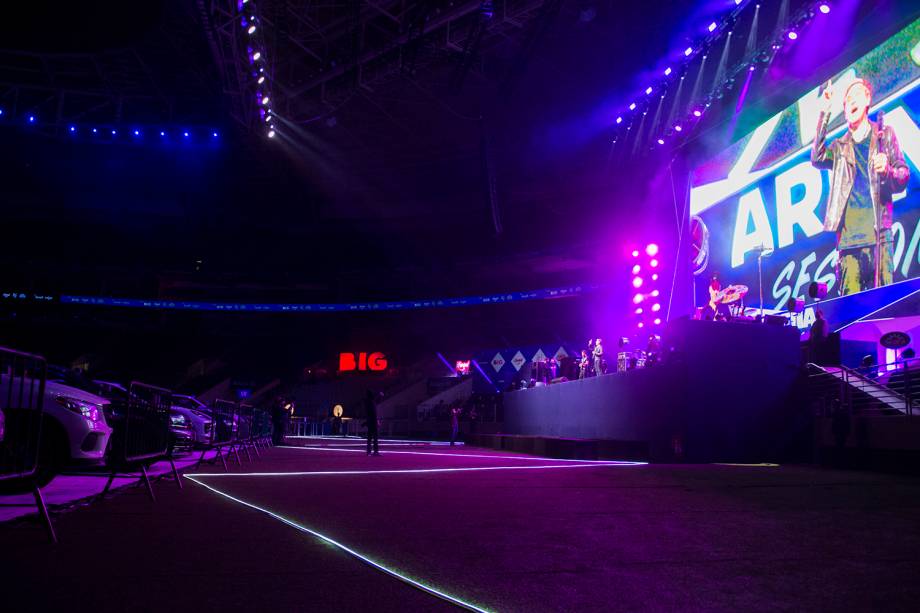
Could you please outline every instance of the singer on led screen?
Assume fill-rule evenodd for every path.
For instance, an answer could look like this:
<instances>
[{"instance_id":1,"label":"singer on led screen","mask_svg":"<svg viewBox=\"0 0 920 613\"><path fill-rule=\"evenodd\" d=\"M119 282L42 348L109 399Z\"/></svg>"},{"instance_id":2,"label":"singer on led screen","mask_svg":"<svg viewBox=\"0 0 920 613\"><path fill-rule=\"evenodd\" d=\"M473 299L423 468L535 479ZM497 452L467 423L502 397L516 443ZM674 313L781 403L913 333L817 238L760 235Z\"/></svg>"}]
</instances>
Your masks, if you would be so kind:
<instances>
[{"instance_id":1,"label":"singer on led screen","mask_svg":"<svg viewBox=\"0 0 920 613\"><path fill-rule=\"evenodd\" d=\"M836 231L838 255L837 278L840 295L847 295L892 283L894 243L892 238L893 194L902 191L908 183L909 172L892 127L883 125L882 116L877 124L867 118L872 99L871 85L863 79L857 79L850 84L844 95L844 115L849 129L840 137L827 144L827 129L832 113L833 88L830 80L823 92L825 106L819 117L818 130L811 156L811 163L818 168L831 170L831 185L823 226L824 231Z\"/></svg>"}]
</instances>

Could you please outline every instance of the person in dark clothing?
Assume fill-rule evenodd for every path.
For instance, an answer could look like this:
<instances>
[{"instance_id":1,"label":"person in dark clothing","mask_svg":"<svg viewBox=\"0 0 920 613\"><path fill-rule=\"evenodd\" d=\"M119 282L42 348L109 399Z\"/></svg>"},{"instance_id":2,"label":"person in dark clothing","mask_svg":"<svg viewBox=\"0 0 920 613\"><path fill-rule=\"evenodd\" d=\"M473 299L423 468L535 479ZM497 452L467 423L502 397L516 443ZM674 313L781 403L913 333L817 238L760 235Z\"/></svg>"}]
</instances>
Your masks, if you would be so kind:
<instances>
[{"instance_id":1,"label":"person in dark clothing","mask_svg":"<svg viewBox=\"0 0 920 613\"><path fill-rule=\"evenodd\" d=\"M462 411L462 407L453 407L450 411L451 434L450 443L451 446L454 446L459 432L459 418Z\"/></svg>"},{"instance_id":2,"label":"person in dark clothing","mask_svg":"<svg viewBox=\"0 0 920 613\"><path fill-rule=\"evenodd\" d=\"M293 411L293 402L289 401L282 397L278 397L272 409L272 420L273 424L272 435L273 445L282 445L287 428L290 416Z\"/></svg>"},{"instance_id":3,"label":"person in dark clothing","mask_svg":"<svg viewBox=\"0 0 920 613\"><path fill-rule=\"evenodd\" d=\"M379 455L379 432L377 410L376 400L372 391L367 390L365 400L365 411L367 435L367 454Z\"/></svg>"},{"instance_id":4,"label":"person in dark clothing","mask_svg":"<svg viewBox=\"0 0 920 613\"><path fill-rule=\"evenodd\" d=\"M828 323L821 309L817 309L815 314L816 318L810 329L808 342L809 352L809 360L814 363L822 364L824 360L824 353L829 331Z\"/></svg>"}]
</instances>

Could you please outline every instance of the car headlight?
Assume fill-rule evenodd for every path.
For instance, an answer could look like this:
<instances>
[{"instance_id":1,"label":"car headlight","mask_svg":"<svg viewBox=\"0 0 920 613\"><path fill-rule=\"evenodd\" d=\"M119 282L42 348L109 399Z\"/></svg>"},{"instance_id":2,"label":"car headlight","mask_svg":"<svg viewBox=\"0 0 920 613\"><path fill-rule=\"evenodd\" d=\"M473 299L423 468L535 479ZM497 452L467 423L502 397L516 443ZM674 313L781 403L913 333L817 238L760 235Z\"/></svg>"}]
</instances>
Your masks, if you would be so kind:
<instances>
[{"instance_id":1,"label":"car headlight","mask_svg":"<svg viewBox=\"0 0 920 613\"><path fill-rule=\"evenodd\" d=\"M60 405L80 415L91 422L98 422L103 420L103 415L98 406L92 403L77 398L61 395L59 395L54 398Z\"/></svg>"},{"instance_id":2,"label":"car headlight","mask_svg":"<svg viewBox=\"0 0 920 613\"><path fill-rule=\"evenodd\" d=\"M181 414L170 414L171 425L182 428L188 428L187 420L185 416Z\"/></svg>"}]
</instances>

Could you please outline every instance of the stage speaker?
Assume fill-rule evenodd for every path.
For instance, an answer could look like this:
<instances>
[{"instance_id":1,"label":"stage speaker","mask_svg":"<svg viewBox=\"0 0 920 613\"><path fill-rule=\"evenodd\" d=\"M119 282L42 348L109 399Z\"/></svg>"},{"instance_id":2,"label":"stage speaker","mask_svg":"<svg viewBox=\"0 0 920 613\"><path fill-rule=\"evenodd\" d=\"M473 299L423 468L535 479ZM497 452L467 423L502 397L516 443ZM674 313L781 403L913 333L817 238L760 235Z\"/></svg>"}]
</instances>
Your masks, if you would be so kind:
<instances>
[{"instance_id":1,"label":"stage speaker","mask_svg":"<svg viewBox=\"0 0 920 613\"><path fill-rule=\"evenodd\" d=\"M777 315L765 314L764 317L764 323L770 325L785 326L788 320L785 317Z\"/></svg>"},{"instance_id":2,"label":"stage speaker","mask_svg":"<svg viewBox=\"0 0 920 613\"><path fill-rule=\"evenodd\" d=\"M804 299L790 297L787 301L786 306L788 311L794 313L801 313L804 309Z\"/></svg>"},{"instance_id":3,"label":"stage speaker","mask_svg":"<svg viewBox=\"0 0 920 613\"><path fill-rule=\"evenodd\" d=\"M552 379L550 382L552 384L560 383L569 381L568 380L568 378L564 376L563 376Z\"/></svg>"}]
</instances>

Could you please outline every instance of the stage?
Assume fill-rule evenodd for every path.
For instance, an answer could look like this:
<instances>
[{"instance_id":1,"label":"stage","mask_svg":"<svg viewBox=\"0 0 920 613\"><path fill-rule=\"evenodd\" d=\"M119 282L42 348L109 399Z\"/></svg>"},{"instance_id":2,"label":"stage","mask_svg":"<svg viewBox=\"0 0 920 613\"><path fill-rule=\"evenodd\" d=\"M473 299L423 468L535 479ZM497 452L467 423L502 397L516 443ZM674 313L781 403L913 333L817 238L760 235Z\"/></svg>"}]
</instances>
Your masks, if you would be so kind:
<instances>
[{"instance_id":1,"label":"stage","mask_svg":"<svg viewBox=\"0 0 920 613\"><path fill-rule=\"evenodd\" d=\"M650 461L767 461L786 454L799 436L804 436L808 422L805 393L796 387L801 382L799 334L795 328L769 325L682 320L672 323L664 339L669 355L662 365L505 393L504 400L505 434L613 441L647 446Z\"/></svg>"}]
</instances>

